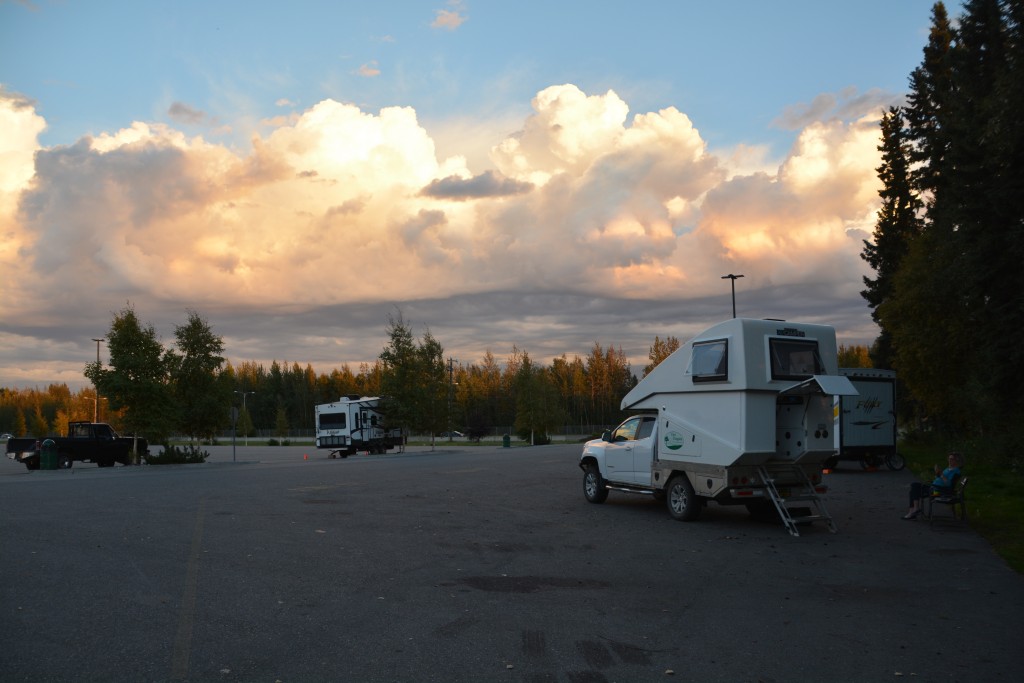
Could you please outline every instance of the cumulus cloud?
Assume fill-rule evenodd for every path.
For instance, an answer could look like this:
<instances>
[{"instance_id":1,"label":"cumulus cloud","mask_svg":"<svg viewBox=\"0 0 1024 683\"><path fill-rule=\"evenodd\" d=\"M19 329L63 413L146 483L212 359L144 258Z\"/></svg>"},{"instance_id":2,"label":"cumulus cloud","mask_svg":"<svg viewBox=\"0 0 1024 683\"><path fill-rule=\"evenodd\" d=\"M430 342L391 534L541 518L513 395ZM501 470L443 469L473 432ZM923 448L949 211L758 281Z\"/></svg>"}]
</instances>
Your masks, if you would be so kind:
<instances>
[{"instance_id":1,"label":"cumulus cloud","mask_svg":"<svg viewBox=\"0 0 1024 683\"><path fill-rule=\"evenodd\" d=\"M372 359L380 352L385 315L398 303L468 363L487 347L500 351L516 343L540 359L547 350L585 353L593 341L623 344L639 364L655 334L685 336L728 314L728 291L719 276L742 272L739 313L761 318L825 312L860 333L871 328L867 310L857 295L864 271L859 237L871 229L877 207L878 116L845 117L831 104L803 126L785 161L771 167L756 148L713 154L689 118L675 107L633 114L617 93L590 94L564 83L540 90L516 132L491 143L490 168L473 170L462 155L439 159L432 136L409 107L389 107L374 113L329 99L275 122L244 151L158 124L139 122L64 146L41 149L37 139L46 124L27 99L0 91L1 270L20 274L1 283L5 312L0 335L19 349L54 347L99 335L126 300L168 332L191 309L200 310L226 338L229 356L244 359L293 359L329 367ZM17 363L0 353L0 376L11 376Z\"/></svg>"}]
</instances>

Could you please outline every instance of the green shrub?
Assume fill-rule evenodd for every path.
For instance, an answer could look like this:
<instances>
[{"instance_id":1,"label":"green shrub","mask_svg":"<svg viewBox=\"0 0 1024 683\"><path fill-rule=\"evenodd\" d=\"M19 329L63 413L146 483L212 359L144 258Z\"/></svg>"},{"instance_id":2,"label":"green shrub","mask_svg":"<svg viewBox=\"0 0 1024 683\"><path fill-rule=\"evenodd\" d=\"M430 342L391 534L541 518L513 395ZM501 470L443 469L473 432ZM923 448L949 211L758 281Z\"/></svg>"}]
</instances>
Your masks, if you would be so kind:
<instances>
[{"instance_id":1,"label":"green shrub","mask_svg":"<svg viewBox=\"0 0 1024 683\"><path fill-rule=\"evenodd\" d=\"M162 453L158 454L152 454L145 456L146 463L152 465L175 464L195 464L204 463L210 455L208 451L202 450L198 447L192 444L184 446L165 445Z\"/></svg>"}]
</instances>

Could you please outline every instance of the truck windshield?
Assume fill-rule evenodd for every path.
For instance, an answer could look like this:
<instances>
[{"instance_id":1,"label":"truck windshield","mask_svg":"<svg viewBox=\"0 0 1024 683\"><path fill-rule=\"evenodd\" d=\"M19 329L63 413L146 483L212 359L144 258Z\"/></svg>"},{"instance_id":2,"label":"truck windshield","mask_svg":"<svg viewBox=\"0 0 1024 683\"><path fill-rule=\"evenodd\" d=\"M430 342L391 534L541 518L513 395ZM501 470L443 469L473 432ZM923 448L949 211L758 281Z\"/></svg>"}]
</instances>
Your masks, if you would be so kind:
<instances>
[{"instance_id":1,"label":"truck windshield","mask_svg":"<svg viewBox=\"0 0 1024 683\"><path fill-rule=\"evenodd\" d=\"M771 363L771 379L805 379L814 375L823 374L824 367L818 352L817 340L799 340L773 338L769 339Z\"/></svg>"}]
</instances>

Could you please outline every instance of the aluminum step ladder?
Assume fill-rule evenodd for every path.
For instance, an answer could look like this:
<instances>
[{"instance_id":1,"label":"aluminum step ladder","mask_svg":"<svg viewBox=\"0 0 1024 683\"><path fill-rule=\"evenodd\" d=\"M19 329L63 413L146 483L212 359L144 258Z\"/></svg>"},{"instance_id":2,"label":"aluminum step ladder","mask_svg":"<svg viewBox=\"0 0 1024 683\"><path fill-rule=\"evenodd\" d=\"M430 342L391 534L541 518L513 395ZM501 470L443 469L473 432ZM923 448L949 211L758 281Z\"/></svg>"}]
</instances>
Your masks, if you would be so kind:
<instances>
[{"instance_id":1,"label":"aluminum step ladder","mask_svg":"<svg viewBox=\"0 0 1024 683\"><path fill-rule=\"evenodd\" d=\"M765 485L766 492L791 536L799 537L798 525L821 521L825 522L830 533L836 533L838 529L826 508L823 498L816 490L803 468L796 465L762 465L757 469ZM791 509L789 504L802 503L809 504L812 510L811 514L794 515L795 509ZM795 483L785 483L781 489L776 485L776 480Z\"/></svg>"}]
</instances>

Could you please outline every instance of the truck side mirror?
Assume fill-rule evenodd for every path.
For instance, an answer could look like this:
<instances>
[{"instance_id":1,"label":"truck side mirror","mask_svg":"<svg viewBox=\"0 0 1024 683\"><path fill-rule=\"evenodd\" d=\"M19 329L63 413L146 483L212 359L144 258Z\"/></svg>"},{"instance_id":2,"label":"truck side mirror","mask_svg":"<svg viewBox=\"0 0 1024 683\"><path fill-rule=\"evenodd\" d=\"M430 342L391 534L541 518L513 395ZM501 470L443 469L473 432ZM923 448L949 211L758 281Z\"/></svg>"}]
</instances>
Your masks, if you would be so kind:
<instances>
[{"instance_id":1,"label":"truck side mirror","mask_svg":"<svg viewBox=\"0 0 1024 683\"><path fill-rule=\"evenodd\" d=\"M610 442L611 440L611 434L610 430L604 430L601 437L603 441L607 441Z\"/></svg>"}]
</instances>

